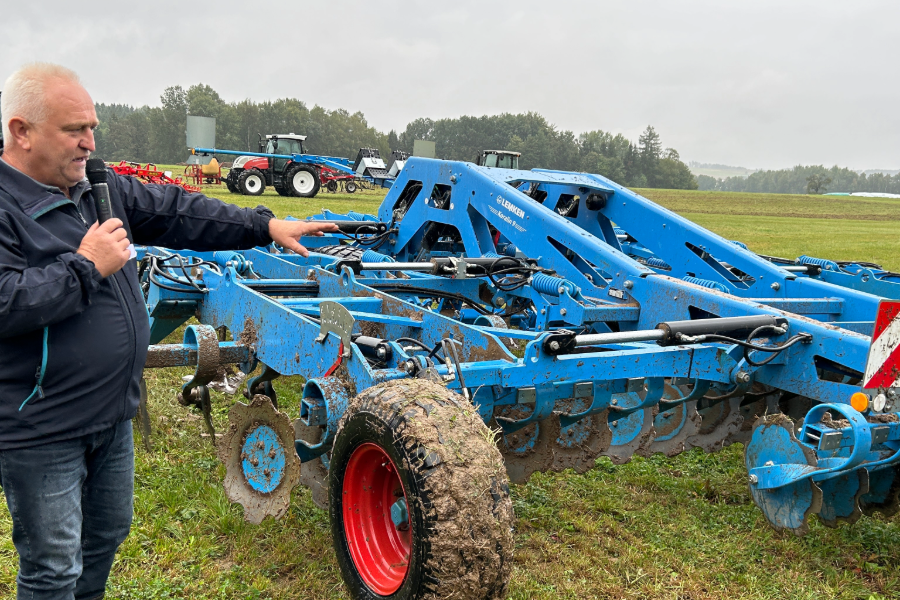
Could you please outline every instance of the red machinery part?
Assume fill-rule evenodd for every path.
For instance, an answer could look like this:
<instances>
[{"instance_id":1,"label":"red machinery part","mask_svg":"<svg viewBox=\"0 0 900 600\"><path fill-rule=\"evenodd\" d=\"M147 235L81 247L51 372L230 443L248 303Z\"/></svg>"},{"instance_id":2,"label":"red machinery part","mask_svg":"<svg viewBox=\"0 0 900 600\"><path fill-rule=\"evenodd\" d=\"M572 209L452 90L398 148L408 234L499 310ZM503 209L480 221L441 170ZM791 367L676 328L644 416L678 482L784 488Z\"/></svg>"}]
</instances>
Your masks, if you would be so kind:
<instances>
[{"instance_id":1,"label":"red machinery part","mask_svg":"<svg viewBox=\"0 0 900 600\"><path fill-rule=\"evenodd\" d=\"M167 176L164 171L159 170L155 164L149 163L143 166L139 163L126 161L121 161L117 164L113 164L107 163L117 174L134 177L140 180L144 183L149 183L169 185L177 185L190 192L197 193L201 192L201 187L190 185L182 181L181 178L174 178Z\"/></svg>"},{"instance_id":2,"label":"red machinery part","mask_svg":"<svg viewBox=\"0 0 900 600\"><path fill-rule=\"evenodd\" d=\"M354 450L348 461L343 484L343 522L349 553L362 580L372 591L381 596L389 596L400 588L408 572L411 547L411 530L407 524L405 529L394 524L390 508L402 498L405 504L406 497L395 465L385 451L375 443L364 443Z\"/></svg>"}]
</instances>

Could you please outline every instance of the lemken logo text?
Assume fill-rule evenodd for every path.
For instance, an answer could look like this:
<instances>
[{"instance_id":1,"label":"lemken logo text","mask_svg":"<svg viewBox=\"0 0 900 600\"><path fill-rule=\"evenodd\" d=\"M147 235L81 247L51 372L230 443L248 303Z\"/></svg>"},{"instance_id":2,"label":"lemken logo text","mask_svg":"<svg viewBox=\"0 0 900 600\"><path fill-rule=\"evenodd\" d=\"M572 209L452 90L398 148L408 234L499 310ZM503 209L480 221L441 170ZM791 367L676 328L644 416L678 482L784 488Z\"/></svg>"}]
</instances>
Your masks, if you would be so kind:
<instances>
[{"instance_id":1,"label":"lemken logo text","mask_svg":"<svg viewBox=\"0 0 900 600\"><path fill-rule=\"evenodd\" d=\"M498 196L497 199L498 204L499 204L520 218L524 218L524 211L517 207L501 196Z\"/></svg>"}]
</instances>

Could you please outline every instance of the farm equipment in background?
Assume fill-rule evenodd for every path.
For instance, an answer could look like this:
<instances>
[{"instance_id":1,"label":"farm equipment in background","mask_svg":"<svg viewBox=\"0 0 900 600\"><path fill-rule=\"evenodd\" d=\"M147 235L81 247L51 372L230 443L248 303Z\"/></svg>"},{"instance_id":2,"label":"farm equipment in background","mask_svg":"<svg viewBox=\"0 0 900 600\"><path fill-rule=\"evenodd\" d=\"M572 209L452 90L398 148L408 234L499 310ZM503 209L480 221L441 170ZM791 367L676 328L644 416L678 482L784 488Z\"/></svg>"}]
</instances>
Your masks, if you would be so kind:
<instances>
[{"instance_id":1,"label":"farm equipment in background","mask_svg":"<svg viewBox=\"0 0 900 600\"><path fill-rule=\"evenodd\" d=\"M343 578L352 595L411 597L426 589L436 597L502 598L511 570L513 517L507 482L522 483L535 471L589 470L600 456L619 463L657 452L672 456L694 446L712 452L734 442L744 442L749 492L773 527L803 534L813 513L828 527L875 512L893 515L900 507L900 302L824 281L810 268L775 264L597 175L490 168L459 162L409 158L376 215L324 213L313 218L337 222L341 233L300 240L312 251L308 259L271 247L246 251L175 254L163 248L143 248L140 275L145 286L154 344L195 315L200 324L186 327L183 344L151 346L146 367L197 366L179 401L209 414L209 386L222 364L233 363L247 374L246 403L235 403L218 450L227 470L225 491L252 522L284 514L296 482L309 486L316 504L329 509L334 546ZM306 377L298 415L278 411L277 377ZM150 427L144 404L141 428L146 440Z\"/></svg>"},{"instance_id":2,"label":"farm equipment in background","mask_svg":"<svg viewBox=\"0 0 900 600\"><path fill-rule=\"evenodd\" d=\"M391 177L396 178L411 155L407 152L395 150L391 152L387 166L388 175Z\"/></svg>"},{"instance_id":3,"label":"farm equipment in background","mask_svg":"<svg viewBox=\"0 0 900 600\"><path fill-rule=\"evenodd\" d=\"M145 183L173 185L177 185L190 192L200 192L202 188L186 183L180 177L173 178L169 173L158 169L156 165L152 163L148 163L144 166L139 163L127 161L122 161L117 164L107 163L109 167L119 174L134 177Z\"/></svg>"},{"instance_id":4,"label":"farm equipment in background","mask_svg":"<svg viewBox=\"0 0 900 600\"><path fill-rule=\"evenodd\" d=\"M342 190L351 194L356 192L358 188L355 175L344 173L324 166L319 169L319 173L322 185L329 193L335 193Z\"/></svg>"},{"instance_id":5,"label":"farm equipment in background","mask_svg":"<svg viewBox=\"0 0 900 600\"><path fill-rule=\"evenodd\" d=\"M185 180L199 186L204 184L211 185L217 185L222 183L221 168L217 159L213 156L208 164L203 165L199 164L190 164L185 167L184 176Z\"/></svg>"},{"instance_id":6,"label":"farm equipment in background","mask_svg":"<svg viewBox=\"0 0 900 600\"><path fill-rule=\"evenodd\" d=\"M358 177L364 177L384 187L389 187L393 179L380 171L367 168L356 169L361 161L377 159L377 150L361 149L355 165L349 159L307 154L303 143L307 136L292 134L282 135L265 135L265 142L260 135L259 152L253 153L218 149L198 148L190 149L193 155L216 154L235 155L239 157L235 160L226 180L226 185L231 192L254 196L261 195L267 186L273 186L281 196L314 197L323 185L330 191L337 191L339 185L343 185L348 192L355 191L356 185L348 180Z\"/></svg>"},{"instance_id":7,"label":"farm equipment in background","mask_svg":"<svg viewBox=\"0 0 900 600\"><path fill-rule=\"evenodd\" d=\"M519 168L519 159L522 153L504 150L483 150L476 158L475 164L479 166L518 170Z\"/></svg>"}]
</instances>

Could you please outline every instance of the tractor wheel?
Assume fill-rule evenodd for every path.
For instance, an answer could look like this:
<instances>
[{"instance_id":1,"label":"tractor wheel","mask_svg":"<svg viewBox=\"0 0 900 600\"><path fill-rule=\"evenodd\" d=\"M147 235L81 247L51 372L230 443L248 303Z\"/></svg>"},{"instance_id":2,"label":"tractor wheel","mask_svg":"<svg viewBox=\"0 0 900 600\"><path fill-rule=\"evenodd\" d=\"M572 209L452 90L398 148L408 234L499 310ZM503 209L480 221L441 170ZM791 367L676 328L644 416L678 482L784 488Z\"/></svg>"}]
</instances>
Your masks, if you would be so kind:
<instances>
[{"instance_id":1,"label":"tractor wheel","mask_svg":"<svg viewBox=\"0 0 900 600\"><path fill-rule=\"evenodd\" d=\"M293 196L302 197L314 197L318 192L320 187L320 183L318 175L313 167L298 164L293 166L288 169L285 175L285 184L287 189Z\"/></svg>"},{"instance_id":2,"label":"tractor wheel","mask_svg":"<svg viewBox=\"0 0 900 600\"><path fill-rule=\"evenodd\" d=\"M357 187L356 183L352 181L348 181L345 186L345 188L346 192L351 194L356 192L357 191Z\"/></svg>"},{"instance_id":3,"label":"tractor wheel","mask_svg":"<svg viewBox=\"0 0 900 600\"><path fill-rule=\"evenodd\" d=\"M244 195L257 196L261 195L265 189L265 177L258 169L251 169L241 173L238 178L237 183L240 193Z\"/></svg>"},{"instance_id":4,"label":"tractor wheel","mask_svg":"<svg viewBox=\"0 0 900 600\"><path fill-rule=\"evenodd\" d=\"M279 195L288 197L292 195L291 194L283 185L277 183L273 185L275 190Z\"/></svg>"},{"instance_id":5,"label":"tractor wheel","mask_svg":"<svg viewBox=\"0 0 900 600\"><path fill-rule=\"evenodd\" d=\"M224 178L224 181L229 192L235 194L239 194L240 192L233 179L230 173L228 177Z\"/></svg>"},{"instance_id":6,"label":"tractor wheel","mask_svg":"<svg viewBox=\"0 0 900 600\"><path fill-rule=\"evenodd\" d=\"M338 426L329 467L329 512L334 546L342 577L352 597L370 600L456 597L478 599L504 599L512 567L514 517L503 462L492 435L468 400L428 380L395 380L370 388L352 400Z\"/></svg>"}]
</instances>

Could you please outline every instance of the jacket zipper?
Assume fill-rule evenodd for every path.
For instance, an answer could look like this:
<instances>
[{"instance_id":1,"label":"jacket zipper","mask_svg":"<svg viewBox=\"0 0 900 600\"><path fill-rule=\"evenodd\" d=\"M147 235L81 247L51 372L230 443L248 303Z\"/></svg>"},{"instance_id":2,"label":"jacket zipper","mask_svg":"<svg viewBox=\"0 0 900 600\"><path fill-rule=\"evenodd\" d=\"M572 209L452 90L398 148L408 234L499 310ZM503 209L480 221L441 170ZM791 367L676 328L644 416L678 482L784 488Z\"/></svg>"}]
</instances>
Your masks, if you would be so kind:
<instances>
[{"instance_id":1,"label":"jacket zipper","mask_svg":"<svg viewBox=\"0 0 900 600\"><path fill-rule=\"evenodd\" d=\"M122 395L123 400L122 411L123 417L127 410L127 393L134 367L136 348L136 335L133 322L133 314L126 300L116 277L116 272L108 277L110 281L117 298L121 306L127 314L127 325L129 332L131 344L131 360L129 364L128 375ZM79 205L76 210L81 220L87 229L90 229L81 211L81 206Z\"/></svg>"}]
</instances>

